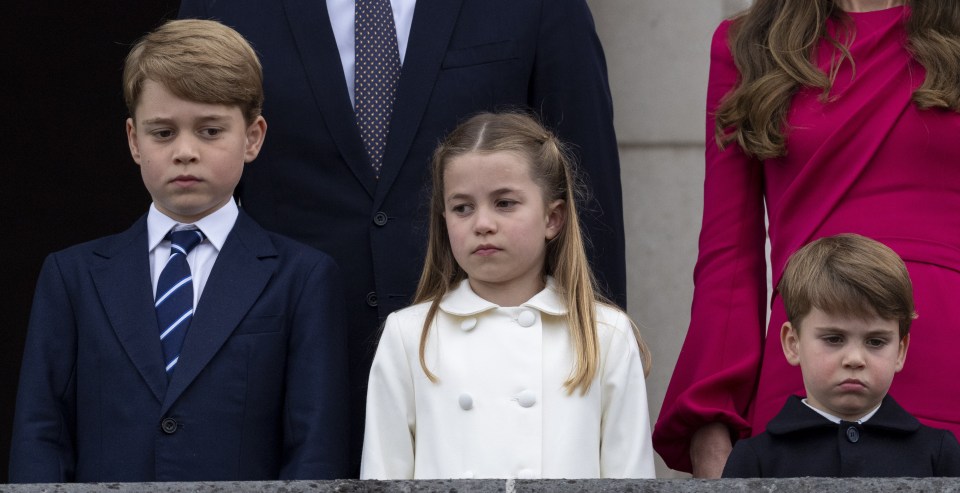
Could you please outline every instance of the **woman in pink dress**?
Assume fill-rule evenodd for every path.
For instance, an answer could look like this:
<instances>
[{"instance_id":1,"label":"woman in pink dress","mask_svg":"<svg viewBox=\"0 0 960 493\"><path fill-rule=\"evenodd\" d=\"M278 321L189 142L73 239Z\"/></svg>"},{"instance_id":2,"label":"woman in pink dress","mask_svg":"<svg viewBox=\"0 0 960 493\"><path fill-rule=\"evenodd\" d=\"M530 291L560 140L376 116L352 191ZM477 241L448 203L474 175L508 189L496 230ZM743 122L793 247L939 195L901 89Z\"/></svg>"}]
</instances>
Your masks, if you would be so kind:
<instances>
[{"instance_id":1,"label":"woman in pink dress","mask_svg":"<svg viewBox=\"0 0 960 493\"><path fill-rule=\"evenodd\" d=\"M733 440L762 432L790 394L803 394L800 372L785 361L777 334L786 317L778 293L766 293L764 234L770 235L773 286L777 284L788 255L806 243L823 236L854 231L887 244L905 260L913 280L918 314L906 367L896 378L890 393L925 424L960 433L960 201L960 2L954 0L758 0L743 14L720 25L714 36L707 102L707 138L704 211L691 322L653 437L655 448L671 468L693 472L697 477L719 477ZM765 228L764 203L770 228Z\"/></svg>"}]
</instances>

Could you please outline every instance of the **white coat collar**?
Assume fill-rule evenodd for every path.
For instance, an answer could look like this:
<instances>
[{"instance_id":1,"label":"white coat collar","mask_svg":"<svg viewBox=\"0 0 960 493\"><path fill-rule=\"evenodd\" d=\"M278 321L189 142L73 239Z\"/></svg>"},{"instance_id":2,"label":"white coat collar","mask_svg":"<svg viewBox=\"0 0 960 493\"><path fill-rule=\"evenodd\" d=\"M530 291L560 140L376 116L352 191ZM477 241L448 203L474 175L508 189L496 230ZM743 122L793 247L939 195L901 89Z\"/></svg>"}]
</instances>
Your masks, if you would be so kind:
<instances>
[{"instance_id":1,"label":"white coat collar","mask_svg":"<svg viewBox=\"0 0 960 493\"><path fill-rule=\"evenodd\" d=\"M459 285L445 295L439 306L442 311L455 316L471 316L500 306L482 298L474 292L467 281L463 280ZM552 277L547 276L545 288L520 306L533 308L545 313L556 316L563 315L568 312L563 298L557 289L556 282Z\"/></svg>"}]
</instances>

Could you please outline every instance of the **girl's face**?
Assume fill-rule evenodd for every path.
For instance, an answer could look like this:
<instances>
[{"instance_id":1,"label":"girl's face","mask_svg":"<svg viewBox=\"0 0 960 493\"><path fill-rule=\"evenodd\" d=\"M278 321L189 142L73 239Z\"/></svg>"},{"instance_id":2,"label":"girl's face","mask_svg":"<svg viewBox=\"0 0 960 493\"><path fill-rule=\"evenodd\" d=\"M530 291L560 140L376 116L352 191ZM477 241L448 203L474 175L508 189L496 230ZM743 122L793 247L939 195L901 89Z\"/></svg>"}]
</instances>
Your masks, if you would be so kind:
<instances>
[{"instance_id":1,"label":"girl's face","mask_svg":"<svg viewBox=\"0 0 960 493\"><path fill-rule=\"evenodd\" d=\"M559 233L564 222L566 210L563 199L546 203L541 189L530 176L530 167L524 158L510 152L470 153L449 160L444 171L444 216L454 257L461 268L467 273L471 288L482 298L502 306L518 306L543 289L543 272L547 242Z\"/></svg>"}]
</instances>

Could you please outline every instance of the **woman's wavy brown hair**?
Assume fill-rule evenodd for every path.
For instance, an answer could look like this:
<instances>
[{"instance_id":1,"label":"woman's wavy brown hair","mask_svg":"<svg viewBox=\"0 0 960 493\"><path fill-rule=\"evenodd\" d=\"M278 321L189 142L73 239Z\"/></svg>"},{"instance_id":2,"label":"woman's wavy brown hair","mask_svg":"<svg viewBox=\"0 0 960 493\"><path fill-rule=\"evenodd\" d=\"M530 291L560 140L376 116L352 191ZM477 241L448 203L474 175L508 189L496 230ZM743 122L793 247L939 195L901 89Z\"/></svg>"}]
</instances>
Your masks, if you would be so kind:
<instances>
[{"instance_id":1,"label":"woman's wavy brown hair","mask_svg":"<svg viewBox=\"0 0 960 493\"><path fill-rule=\"evenodd\" d=\"M845 62L856 65L847 49L856 34L848 17L832 0L756 0L753 6L735 18L731 27L729 41L734 60L740 74L738 83L717 108L715 118L717 143L722 148L734 141L749 155L762 160L785 155L786 115L792 98L801 86L821 88L826 101L840 65ZM907 49L926 70L926 79L913 95L913 102L921 109L942 108L960 112L960 35L960 0L906 0L911 10L906 26L908 36ZM840 52L827 74L814 65L815 51L821 39L825 39ZM826 27L828 18L836 19L841 27L836 38L831 36Z\"/></svg>"}]
</instances>

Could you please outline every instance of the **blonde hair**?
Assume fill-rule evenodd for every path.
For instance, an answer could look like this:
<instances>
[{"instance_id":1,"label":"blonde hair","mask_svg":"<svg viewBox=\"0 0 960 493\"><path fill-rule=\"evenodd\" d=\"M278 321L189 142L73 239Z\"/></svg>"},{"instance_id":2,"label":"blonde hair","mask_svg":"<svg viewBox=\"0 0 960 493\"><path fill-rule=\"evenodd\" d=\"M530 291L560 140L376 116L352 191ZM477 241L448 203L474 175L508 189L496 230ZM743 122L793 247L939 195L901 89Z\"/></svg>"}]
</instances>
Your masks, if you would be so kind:
<instances>
[{"instance_id":1,"label":"blonde hair","mask_svg":"<svg viewBox=\"0 0 960 493\"><path fill-rule=\"evenodd\" d=\"M564 145L532 117L521 113L480 113L459 125L435 150L432 162L432 191L428 245L425 263L413 303L431 302L421 333L419 353L421 367L430 380L436 382L437 378L427 367L425 359L426 342L442 298L458 283L467 278L466 272L457 264L451 249L444 214L444 172L447 164L457 157L472 153L510 152L522 157L530 166L530 175L541 189L545 203L563 199L567 209L566 219L558 235L547 243L544 273L553 276L567 306L567 323L574 343L575 363L571 376L563 385L570 394L578 388L584 393L588 391L599 367L599 346L596 328L597 319L595 302L613 306L596 291L594 279L587 260L576 207L579 186L573 170L573 163ZM650 370L650 352L635 325L634 330L644 363L645 375Z\"/></svg>"},{"instance_id":2,"label":"blonde hair","mask_svg":"<svg viewBox=\"0 0 960 493\"><path fill-rule=\"evenodd\" d=\"M785 155L786 116L792 98L801 87L820 88L826 101L841 64L847 61L854 64L848 49L855 35L848 15L837 7L834 0L756 0L750 8L735 18L729 32L731 51L740 76L738 83L715 110L715 133L717 144L721 149L732 142L740 146L746 154L762 160ZM960 3L956 0L906 0L912 11L906 23L908 51L926 69L926 79L913 94L913 102L921 109L942 108L960 112L960 13ZM840 56L833 60L829 73L824 73L812 61L820 40L825 40L839 51ZM840 24L839 38L832 37L827 30L827 19L836 19Z\"/></svg>"},{"instance_id":3,"label":"blonde hair","mask_svg":"<svg viewBox=\"0 0 960 493\"><path fill-rule=\"evenodd\" d=\"M178 97L195 102L239 107L248 125L261 115L264 97L262 68L255 51L243 37L234 30L216 21L187 19L169 21L140 39L131 50L125 61L123 76L124 99L131 117L133 117L146 80L151 80L162 85Z\"/></svg>"},{"instance_id":4,"label":"blonde hair","mask_svg":"<svg viewBox=\"0 0 960 493\"><path fill-rule=\"evenodd\" d=\"M916 317L911 282L906 266L899 256L888 247L874 240L855 234L842 234L818 239L801 248L790 257L778 289L783 300L788 320L798 329L804 317L815 307L829 314L866 318L877 316L886 320L897 320L901 339L908 334L912 320Z\"/></svg>"}]
</instances>

